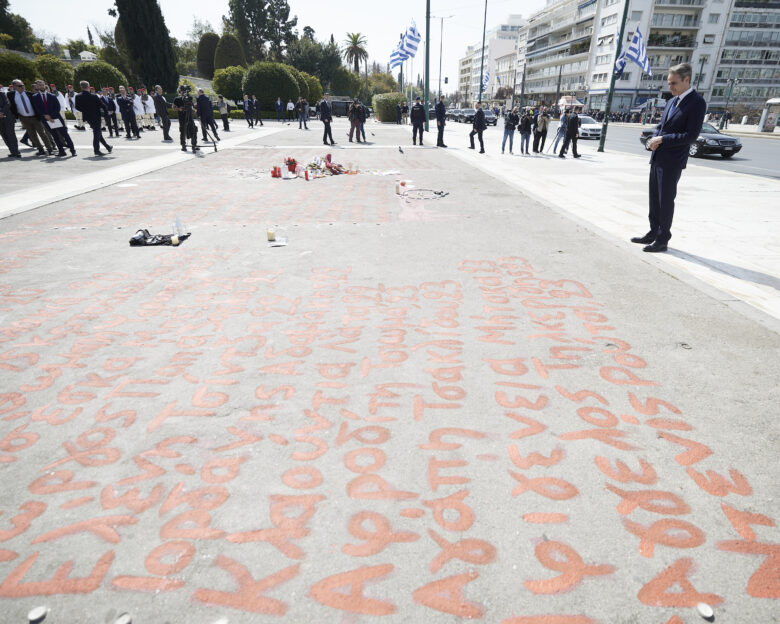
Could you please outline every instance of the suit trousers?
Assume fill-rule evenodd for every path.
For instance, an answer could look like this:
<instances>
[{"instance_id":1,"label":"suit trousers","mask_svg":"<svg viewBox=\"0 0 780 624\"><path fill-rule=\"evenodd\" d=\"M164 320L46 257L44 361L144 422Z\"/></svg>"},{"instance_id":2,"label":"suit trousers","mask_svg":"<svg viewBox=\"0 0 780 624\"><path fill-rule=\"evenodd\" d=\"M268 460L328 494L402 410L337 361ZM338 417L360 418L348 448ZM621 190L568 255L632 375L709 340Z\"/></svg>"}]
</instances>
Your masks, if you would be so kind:
<instances>
[{"instance_id":1,"label":"suit trousers","mask_svg":"<svg viewBox=\"0 0 780 624\"><path fill-rule=\"evenodd\" d=\"M54 118L52 119L61 121L62 127L54 129L50 129L51 135L57 148L61 154L63 152L66 146L70 151L75 151L75 147L71 139L63 118ZM45 124L47 122L41 122Z\"/></svg>"},{"instance_id":2,"label":"suit trousers","mask_svg":"<svg viewBox=\"0 0 780 624\"><path fill-rule=\"evenodd\" d=\"M95 119L93 120L86 120L91 129L93 134L93 149L95 154L99 153L101 143L107 150L111 149L103 137L101 124L99 120Z\"/></svg>"},{"instance_id":3,"label":"suit trousers","mask_svg":"<svg viewBox=\"0 0 780 624\"><path fill-rule=\"evenodd\" d=\"M577 151L577 145L578 137L574 136L575 137L567 136L564 141L563 145L561 149L561 154L565 154L568 151L570 143L572 147L572 153L574 157L578 157L579 155Z\"/></svg>"},{"instance_id":4,"label":"suit trousers","mask_svg":"<svg viewBox=\"0 0 780 624\"><path fill-rule=\"evenodd\" d=\"M252 112L250 111L245 110L245 118L247 122L249 127L253 127L254 123L253 116Z\"/></svg>"},{"instance_id":5,"label":"suit trousers","mask_svg":"<svg viewBox=\"0 0 780 624\"><path fill-rule=\"evenodd\" d=\"M16 155L20 153L19 151L18 142L14 129L15 123L13 116L9 115L0 120L0 134L2 138L9 150L11 155Z\"/></svg>"},{"instance_id":6,"label":"suit trousers","mask_svg":"<svg viewBox=\"0 0 780 624\"><path fill-rule=\"evenodd\" d=\"M437 140L437 146L443 146L444 144L443 138L444 134L445 123L446 122L442 121L438 123Z\"/></svg>"},{"instance_id":7,"label":"suit trousers","mask_svg":"<svg viewBox=\"0 0 780 624\"><path fill-rule=\"evenodd\" d=\"M47 150L45 151L52 152L55 146L43 126L40 120L36 117L30 117L20 116L19 120L21 124L27 132L34 147L40 151Z\"/></svg>"},{"instance_id":8,"label":"suit trousers","mask_svg":"<svg viewBox=\"0 0 780 624\"><path fill-rule=\"evenodd\" d=\"M116 113L108 113L103 115L105 121L105 125L107 126L110 136L119 135L119 130L116 115Z\"/></svg>"},{"instance_id":9,"label":"suit trousers","mask_svg":"<svg viewBox=\"0 0 780 624\"><path fill-rule=\"evenodd\" d=\"M471 148L475 147L474 139L475 133L478 137L481 151L484 151L483 134L483 130L472 129L469 135Z\"/></svg>"},{"instance_id":10,"label":"suit trousers","mask_svg":"<svg viewBox=\"0 0 780 624\"><path fill-rule=\"evenodd\" d=\"M259 106L255 110L255 120L254 124L257 125L263 126L264 125L262 120L261 113L261 109L260 111Z\"/></svg>"},{"instance_id":11,"label":"suit trousers","mask_svg":"<svg viewBox=\"0 0 780 624\"><path fill-rule=\"evenodd\" d=\"M228 130L229 132L229 116L226 114L222 114L221 116L220 114L223 124L223 130L227 132Z\"/></svg>"},{"instance_id":12,"label":"suit trousers","mask_svg":"<svg viewBox=\"0 0 780 624\"><path fill-rule=\"evenodd\" d=\"M328 143L333 144L334 142L332 135L331 126L331 121L323 121L324 126L323 141L324 143Z\"/></svg>"},{"instance_id":13,"label":"suit trousers","mask_svg":"<svg viewBox=\"0 0 780 624\"><path fill-rule=\"evenodd\" d=\"M418 132L419 136L420 145L422 145L424 127L423 122L419 121L412 122L413 130L413 142L416 143Z\"/></svg>"},{"instance_id":14,"label":"suit trousers","mask_svg":"<svg viewBox=\"0 0 780 624\"><path fill-rule=\"evenodd\" d=\"M651 166L649 182L649 216L650 232L656 236L656 242L660 244L667 244L671 237L671 228L674 214L675 200L677 192L677 187L682 171L679 166L664 166L653 163Z\"/></svg>"},{"instance_id":15,"label":"suit trousers","mask_svg":"<svg viewBox=\"0 0 780 624\"><path fill-rule=\"evenodd\" d=\"M160 118L162 130L163 130L163 140L172 140L172 137L170 137L170 132L171 122L169 116L166 114Z\"/></svg>"},{"instance_id":16,"label":"suit trousers","mask_svg":"<svg viewBox=\"0 0 780 624\"><path fill-rule=\"evenodd\" d=\"M130 113L128 114L122 114L122 117L126 133L127 138L130 138L131 133L138 138L140 138L140 133L137 125L135 113Z\"/></svg>"}]
</instances>

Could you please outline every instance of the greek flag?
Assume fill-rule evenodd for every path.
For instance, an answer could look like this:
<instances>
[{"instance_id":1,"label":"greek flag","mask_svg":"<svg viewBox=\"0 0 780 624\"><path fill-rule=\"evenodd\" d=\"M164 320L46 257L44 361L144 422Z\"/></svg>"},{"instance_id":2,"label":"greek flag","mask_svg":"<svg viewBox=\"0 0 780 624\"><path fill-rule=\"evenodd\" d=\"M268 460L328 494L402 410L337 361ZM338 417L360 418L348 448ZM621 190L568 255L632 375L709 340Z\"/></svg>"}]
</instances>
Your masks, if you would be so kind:
<instances>
[{"instance_id":1,"label":"greek flag","mask_svg":"<svg viewBox=\"0 0 780 624\"><path fill-rule=\"evenodd\" d=\"M417 52L422 37L417 28L413 20L400 44L400 49L407 54L407 58L414 58Z\"/></svg>"},{"instance_id":2,"label":"greek flag","mask_svg":"<svg viewBox=\"0 0 780 624\"><path fill-rule=\"evenodd\" d=\"M390 67L394 68L403 64L403 63L409 56L401 49L400 42L399 45L391 54L390 59Z\"/></svg>"},{"instance_id":3,"label":"greek flag","mask_svg":"<svg viewBox=\"0 0 780 624\"><path fill-rule=\"evenodd\" d=\"M490 76L489 71L486 71L482 82L482 88L484 92L486 90L489 83L489 78Z\"/></svg>"},{"instance_id":4,"label":"greek flag","mask_svg":"<svg viewBox=\"0 0 780 624\"><path fill-rule=\"evenodd\" d=\"M647 50L638 24L628 49L623 49L615 65L615 74L618 78L622 74L628 60L632 61L642 68L644 73L652 76L650 64L647 54Z\"/></svg>"}]
</instances>

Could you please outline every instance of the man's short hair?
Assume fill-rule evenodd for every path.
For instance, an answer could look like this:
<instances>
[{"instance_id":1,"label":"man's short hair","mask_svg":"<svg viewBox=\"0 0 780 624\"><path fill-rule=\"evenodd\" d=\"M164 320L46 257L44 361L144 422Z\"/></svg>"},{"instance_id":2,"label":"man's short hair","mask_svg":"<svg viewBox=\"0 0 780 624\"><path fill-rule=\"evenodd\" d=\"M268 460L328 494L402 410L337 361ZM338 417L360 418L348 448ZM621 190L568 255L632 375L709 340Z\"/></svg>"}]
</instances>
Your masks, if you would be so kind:
<instances>
[{"instance_id":1,"label":"man's short hair","mask_svg":"<svg viewBox=\"0 0 780 624\"><path fill-rule=\"evenodd\" d=\"M692 66L688 63L683 63L670 67L669 72L674 74L678 76L681 81L685 81L686 78L690 79L692 76Z\"/></svg>"},{"instance_id":2,"label":"man's short hair","mask_svg":"<svg viewBox=\"0 0 780 624\"><path fill-rule=\"evenodd\" d=\"M79 83L82 90L87 89L91 86L90 85L88 81L83 80Z\"/></svg>"}]
</instances>

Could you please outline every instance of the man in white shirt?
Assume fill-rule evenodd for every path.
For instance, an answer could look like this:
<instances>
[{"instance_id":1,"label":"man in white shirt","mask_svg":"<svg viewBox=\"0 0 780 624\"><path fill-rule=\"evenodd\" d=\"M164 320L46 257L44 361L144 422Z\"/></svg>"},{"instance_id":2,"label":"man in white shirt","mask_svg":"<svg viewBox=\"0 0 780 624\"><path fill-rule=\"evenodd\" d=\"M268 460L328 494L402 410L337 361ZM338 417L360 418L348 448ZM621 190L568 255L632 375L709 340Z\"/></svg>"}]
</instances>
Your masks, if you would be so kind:
<instances>
[{"instance_id":1,"label":"man in white shirt","mask_svg":"<svg viewBox=\"0 0 780 624\"><path fill-rule=\"evenodd\" d=\"M127 91L132 103L135 114L136 122L138 126L139 132L144 130L143 122L145 110L140 96L135 93L133 87L128 87Z\"/></svg>"},{"instance_id":2,"label":"man in white shirt","mask_svg":"<svg viewBox=\"0 0 780 624\"><path fill-rule=\"evenodd\" d=\"M11 111L27 132L33 145L38 151L38 156L52 155L55 146L45 130L33 106L32 99L33 95L31 91L26 91L23 81L17 79L12 82L13 90L8 93Z\"/></svg>"},{"instance_id":3,"label":"man in white shirt","mask_svg":"<svg viewBox=\"0 0 780 624\"><path fill-rule=\"evenodd\" d=\"M67 85L67 109L71 111L75 118L74 128L78 130L85 130L82 113L75 108L75 96L77 95L72 85Z\"/></svg>"},{"instance_id":4,"label":"man in white shirt","mask_svg":"<svg viewBox=\"0 0 780 624\"><path fill-rule=\"evenodd\" d=\"M286 105L287 115L288 121L294 118L295 105L293 104L292 100L289 100L287 106Z\"/></svg>"}]
</instances>

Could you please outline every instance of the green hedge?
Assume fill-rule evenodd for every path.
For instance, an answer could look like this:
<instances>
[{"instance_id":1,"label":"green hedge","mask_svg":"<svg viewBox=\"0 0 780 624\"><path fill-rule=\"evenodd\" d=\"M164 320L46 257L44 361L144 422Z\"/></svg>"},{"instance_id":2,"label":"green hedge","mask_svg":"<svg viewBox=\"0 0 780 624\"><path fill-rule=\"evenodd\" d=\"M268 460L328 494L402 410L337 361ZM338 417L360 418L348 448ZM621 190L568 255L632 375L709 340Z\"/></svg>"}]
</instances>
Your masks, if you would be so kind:
<instances>
[{"instance_id":1,"label":"green hedge","mask_svg":"<svg viewBox=\"0 0 780 624\"><path fill-rule=\"evenodd\" d=\"M105 87L113 87L118 94L118 85L128 85L127 77L120 71L111 65L102 61L94 61L82 63L75 68L73 80L73 84L77 86L80 81L85 80L89 82L96 90Z\"/></svg>"},{"instance_id":2,"label":"green hedge","mask_svg":"<svg viewBox=\"0 0 780 624\"><path fill-rule=\"evenodd\" d=\"M298 70L293 66L289 65L285 65L288 71L292 74L296 81L298 85L299 93L299 97L303 97L304 99L308 99L308 92L309 90L307 82L299 70Z\"/></svg>"},{"instance_id":3,"label":"green hedge","mask_svg":"<svg viewBox=\"0 0 780 624\"><path fill-rule=\"evenodd\" d=\"M395 122L397 117L397 104L405 102L406 99L404 94L400 92L391 93L378 94L373 97L373 109L378 120L382 122Z\"/></svg>"},{"instance_id":4,"label":"green hedge","mask_svg":"<svg viewBox=\"0 0 780 624\"><path fill-rule=\"evenodd\" d=\"M37 76L35 64L30 60L18 54L12 53L2 53L0 56L0 84L9 85L15 79L23 80L27 89L29 89Z\"/></svg>"},{"instance_id":5,"label":"green hedge","mask_svg":"<svg viewBox=\"0 0 780 624\"><path fill-rule=\"evenodd\" d=\"M215 70L212 86L216 94L221 95L230 100L241 100L243 96L242 88L242 84L245 72L245 68L238 66L234 66L221 69Z\"/></svg>"},{"instance_id":6,"label":"green hedge","mask_svg":"<svg viewBox=\"0 0 780 624\"><path fill-rule=\"evenodd\" d=\"M215 69L214 64L216 48L221 38L215 33L211 32L207 32L202 35L198 45L196 56L197 60L197 68L200 75L211 80L214 74Z\"/></svg>"},{"instance_id":7,"label":"green hedge","mask_svg":"<svg viewBox=\"0 0 780 624\"><path fill-rule=\"evenodd\" d=\"M314 105L323 98L323 89L319 79L305 72L300 72L303 77L306 81L308 86L308 100L310 105Z\"/></svg>"},{"instance_id":8,"label":"green hedge","mask_svg":"<svg viewBox=\"0 0 780 624\"><path fill-rule=\"evenodd\" d=\"M280 63L264 62L257 62L250 66L245 75L242 84L242 92L251 96L256 94L262 110L272 111L277 97L280 97L285 105L288 100L296 101L300 94L297 80L289 70L289 67Z\"/></svg>"},{"instance_id":9,"label":"green hedge","mask_svg":"<svg viewBox=\"0 0 780 624\"><path fill-rule=\"evenodd\" d=\"M246 61L241 43L237 37L227 32L221 37L215 50L214 63L214 70L235 66L246 66Z\"/></svg>"},{"instance_id":10,"label":"green hedge","mask_svg":"<svg viewBox=\"0 0 780 624\"><path fill-rule=\"evenodd\" d=\"M58 58L50 54L46 54L37 57L34 62L36 68L37 76L41 77L47 84L55 84L60 91L65 91L68 84L73 84L74 74L72 66Z\"/></svg>"}]
</instances>

